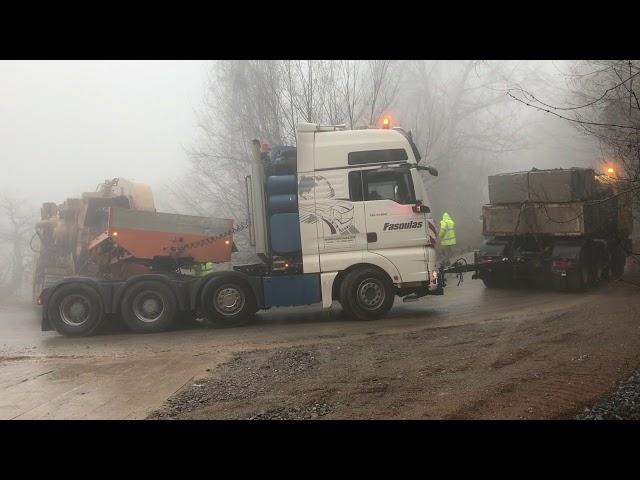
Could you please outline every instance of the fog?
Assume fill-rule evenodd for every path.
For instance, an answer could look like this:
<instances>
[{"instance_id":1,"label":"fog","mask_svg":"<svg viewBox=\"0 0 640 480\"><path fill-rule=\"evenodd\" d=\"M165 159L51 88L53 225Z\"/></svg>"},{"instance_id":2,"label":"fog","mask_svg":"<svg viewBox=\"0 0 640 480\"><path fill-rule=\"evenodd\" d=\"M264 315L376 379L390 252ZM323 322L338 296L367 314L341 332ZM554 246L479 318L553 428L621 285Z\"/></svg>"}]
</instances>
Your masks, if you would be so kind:
<instances>
[{"instance_id":1,"label":"fog","mask_svg":"<svg viewBox=\"0 0 640 480\"><path fill-rule=\"evenodd\" d=\"M186 167L184 149L194 141L196 121L194 111L201 103L206 75L205 62L197 61L0 61L0 161L3 167L2 192L25 199L37 208L44 201L62 202L66 197L92 190L102 180L119 176L148 183L159 188L169 179L178 175Z\"/></svg>"},{"instance_id":2,"label":"fog","mask_svg":"<svg viewBox=\"0 0 640 480\"><path fill-rule=\"evenodd\" d=\"M167 183L181 175L187 167L186 149L193 146L198 136L196 112L201 109L209 66L207 61L0 61L0 161L3 166L2 192L11 196L25 199L37 207L44 201L62 202L65 198L94 188L102 180L117 176L148 183L161 195ZM529 147L513 154L503 156L499 162L505 169L529 165L540 167L565 166L578 162L590 163L594 148L562 120L522 109L522 114L531 117L531 127L527 132ZM536 62L557 84L550 87L560 88L562 67L568 62Z\"/></svg>"},{"instance_id":3,"label":"fog","mask_svg":"<svg viewBox=\"0 0 640 480\"><path fill-rule=\"evenodd\" d=\"M122 177L151 185L158 209L213 216L237 217L245 211L234 193L241 190L244 173L236 158L246 156L247 140L258 137L271 143L292 143L295 121L309 121L329 123L375 124L379 116L388 112L405 127L413 129L417 143L426 161L441 170L439 178L425 178L437 217L446 209L457 218L460 243L472 248L480 237L478 217L482 203L487 201L486 175L497 172L550 167L594 166L598 159L598 148L563 120L536 111L505 97L507 89L514 87L530 88L550 101L564 101L568 90L565 78L572 62L484 62L469 70L469 81L457 89L456 82L469 62L316 62L298 62L294 71L291 62L125 61L0 61L0 162L4 168L0 195L16 201L21 213L33 215L25 224L32 225L43 202L59 202L91 190L107 178ZM274 86L273 79L287 68L299 85L311 84L306 68L314 69L315 110L304 110L294 97L308 91L303 88L285 91L286 81ZM29 228L12 240L5 227L4 242L15 246L0 253L1 264L7 267L18 248L25 259L30 251L24 244L34 232ZM360 89L344 111L336 107L340 74ZM269 91L291 102L276 108L277 118L270 114L274 101ZM9 272L16 267L4 268L0 284L11 283ZM472 113L479 104L479 112L456 116L462 106ZM371 80L377 97L367 96ZM0 227L8 225L5 211ZM26 259L25 270L33 267ZM18 281L29 284L28 276Z\"/></svg>"}]
</instances>

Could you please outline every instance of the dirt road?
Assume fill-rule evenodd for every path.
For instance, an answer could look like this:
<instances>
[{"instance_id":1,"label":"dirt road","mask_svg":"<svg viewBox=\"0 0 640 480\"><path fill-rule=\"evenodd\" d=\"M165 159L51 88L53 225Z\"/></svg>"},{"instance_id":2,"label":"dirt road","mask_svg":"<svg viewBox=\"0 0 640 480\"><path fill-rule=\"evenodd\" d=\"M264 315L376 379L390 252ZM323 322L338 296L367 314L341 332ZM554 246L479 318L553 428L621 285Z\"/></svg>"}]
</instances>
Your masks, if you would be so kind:
<instances>
[{"instance_id":1,"label":"dirt road","mask_svg":"<svg viewBox=\"0 0 640 480\"><path fill-rule=\"evenodd\" d=\"M452 279L445 296L428 298L410 304L397 303L388 319L372 322L355 322L342 319L338 308L326 313L315 307L269 311L243 326L222 329L205 326L153 335L118 333L75 339L40 331L37 310L21 305L0 305L0 418L225 418L562 418L571 416L612 389L640 365L640 288L616 281L583 295L521 290L486 290L481 282L468 279L458 288Z\"/></svg>"}]
</instances>

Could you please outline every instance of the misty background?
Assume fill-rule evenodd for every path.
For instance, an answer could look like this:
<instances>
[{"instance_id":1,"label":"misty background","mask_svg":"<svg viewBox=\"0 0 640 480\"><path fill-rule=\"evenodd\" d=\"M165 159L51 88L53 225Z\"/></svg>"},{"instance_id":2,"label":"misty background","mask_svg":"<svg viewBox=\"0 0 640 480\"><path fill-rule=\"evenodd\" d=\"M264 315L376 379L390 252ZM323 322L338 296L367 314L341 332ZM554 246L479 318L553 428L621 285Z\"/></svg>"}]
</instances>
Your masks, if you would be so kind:
<instances>
[{"instance_id":1,"label":"misty background","mask_svg":"<svg viewBox=\"0 0 640 480\"><path fill-rule=\"evenodd\" d=\"M259 138L272 144L294 144L294 130L296 122L345 123L350 127L377 125L382 115L390 115L394 124L411 131L426 164L437 167L441 176L424 178L436 218L447 210L457 223L459 248L476 248L481 238L481 204L488 201L487 175L499 172L558 167L595 166L603 157L596 143L563 120L526 107L505 94L512 88L530 89L549 101L564 102L568 91L567 77L575 62L547 61L0 61L0 158L4 173L0 191L0 296L29 286L33 258L29 245L42 202L62 203L67 197L76 197L108 178L121 177L151 185L158 210L243 220L243 179L247 170L250 139Z\"/></svg>"}]
</instances>

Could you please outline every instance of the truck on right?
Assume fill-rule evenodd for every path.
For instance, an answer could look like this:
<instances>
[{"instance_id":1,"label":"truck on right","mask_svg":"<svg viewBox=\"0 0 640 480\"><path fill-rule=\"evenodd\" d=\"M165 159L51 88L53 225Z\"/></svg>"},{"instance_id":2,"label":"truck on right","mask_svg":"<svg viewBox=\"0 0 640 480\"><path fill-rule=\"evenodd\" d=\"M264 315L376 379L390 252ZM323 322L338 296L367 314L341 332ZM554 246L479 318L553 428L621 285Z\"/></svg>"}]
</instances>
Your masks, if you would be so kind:
<instances>
[{"instance_id":1,"label":"truck on right","mask_svg":"<svg viewBox=\"0 0 640 480\"><path fill-rule=\"evenodd\" d=\"M560 291L583 292L609 278L620 278L623 274L627 256L631 251L631 236L633 225L630 194L619 186L619 182L611 175L599 174L593 169L583 168L534 170L500 174L488 176L489 197L490 203L482 207L483 234L485 238L479 250L475 253L473 278L481 278L487 288L505 287L515 285L550 288Z\"/></svg>"}]
</instances>

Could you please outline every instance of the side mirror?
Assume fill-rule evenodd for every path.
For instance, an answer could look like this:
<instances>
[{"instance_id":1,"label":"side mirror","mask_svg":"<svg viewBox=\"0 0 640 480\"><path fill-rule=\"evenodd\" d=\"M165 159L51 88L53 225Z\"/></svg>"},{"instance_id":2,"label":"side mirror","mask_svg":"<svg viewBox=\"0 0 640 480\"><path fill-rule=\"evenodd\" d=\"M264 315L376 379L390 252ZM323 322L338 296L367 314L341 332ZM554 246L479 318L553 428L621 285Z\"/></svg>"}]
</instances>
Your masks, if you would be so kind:
<instances>
[{"instance_id":1,"label":"side mirror","mask_svg":"<svg viewBox=\"0 0 640 480\"><path fill-rule=\"evenodd\" d=\"M420 171L427 171L433 176L438 176L438 170L434 167L428 166L424 166L416 165L416 168Z\"/></svg>"},{"instance_id":2,"label":"side mirror","mask_svg":"<svg viewBox=\"0 0 640 480\"><path fill-rule=\"evenodd\" d=\"M422 201L418 200L417 200L415 205L412 206L412 211L416 213L430 213L430 208L422 203Z\"/></svg>"}]
</instances>

